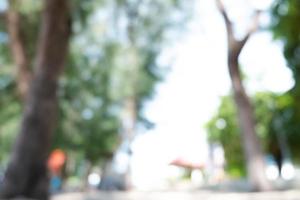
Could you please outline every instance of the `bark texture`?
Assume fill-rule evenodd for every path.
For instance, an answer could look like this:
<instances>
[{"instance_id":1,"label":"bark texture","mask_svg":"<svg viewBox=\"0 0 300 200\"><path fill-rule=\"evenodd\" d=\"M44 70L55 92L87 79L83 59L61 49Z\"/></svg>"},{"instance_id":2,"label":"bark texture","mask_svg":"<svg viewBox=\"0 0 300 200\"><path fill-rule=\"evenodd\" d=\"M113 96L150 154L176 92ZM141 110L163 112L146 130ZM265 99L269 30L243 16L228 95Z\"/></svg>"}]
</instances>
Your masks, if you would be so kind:
<instances>
[{"instance_id":1,"label":"bark texture","mask_svg":"<svg viewBox=\"0 0 300 200\"><path fill-rule=\"evenodd\" d=\"M249 98L247 94L243 84L238 61L239 56L243 48L247 42L252 33L256 31L258 27L259 12L257 12L253 19L253 22L244 38L241 40L236 39L234 35L233 29L233 25L229 18L223 5L220 0L217 0L218 7L224 19L227 32L228 46L228 66L234 95L234 99L237 107L239 121L242 132L242 141L246 159L247 171L249 180L253 190L258 191L265 191L271 189L271 185L266 178L265 173L265 167L262 149L259 139L256 133L255 126L256 126L255 122L254 111Z\"/></svg>"},{"instance_id":2,"label":"bark texture","mask_svg":"<svg viewBox=\"0 0 300 200\"><path fill-rule=\"evenodd\" d=\"M15 145L4 179L0 194L0 199L19 198L48 199L48 174L46 165L51 143L52 134L55 127L57 102L56 90L59 75L62 70L67 52L70 33L69 0L45 0L45 5L42 20L35 66L32 83L27 98L20 132Z\"/></svg>"}]
</instances>

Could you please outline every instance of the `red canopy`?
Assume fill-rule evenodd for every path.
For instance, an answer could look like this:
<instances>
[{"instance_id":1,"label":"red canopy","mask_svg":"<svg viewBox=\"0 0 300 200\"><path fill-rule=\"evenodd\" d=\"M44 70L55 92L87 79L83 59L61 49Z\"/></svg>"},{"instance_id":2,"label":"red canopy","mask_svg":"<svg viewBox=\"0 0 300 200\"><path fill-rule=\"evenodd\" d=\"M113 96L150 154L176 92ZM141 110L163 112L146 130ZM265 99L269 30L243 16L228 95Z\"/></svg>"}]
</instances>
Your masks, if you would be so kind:
<instances>
[{"instance_id":1,"label":"red canopy","mask_svg":"<svg viewBox=\"0 0 300 200\"><path fill-rule=\"evenodd\" d=\"M183 158L177 158L170 162L170 165L173 165L185 168L194 169L202 169L204 168L204 164L203 163L199 163L193 162Z\"/></svg>"}]
</instances>

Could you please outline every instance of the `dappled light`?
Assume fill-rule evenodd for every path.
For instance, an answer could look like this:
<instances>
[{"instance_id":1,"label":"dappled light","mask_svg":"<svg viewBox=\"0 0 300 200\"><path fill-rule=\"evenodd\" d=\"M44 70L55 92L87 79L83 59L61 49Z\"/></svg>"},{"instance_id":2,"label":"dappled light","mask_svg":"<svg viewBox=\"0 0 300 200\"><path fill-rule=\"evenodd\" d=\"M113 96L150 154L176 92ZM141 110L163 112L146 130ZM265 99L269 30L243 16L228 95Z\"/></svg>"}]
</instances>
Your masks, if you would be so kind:
<instances>
[{"instance_id":1,"label":"dappled light","mask_svg":"<svg viewBox=\"0 0 300 200\"><path fill-rule=\"evenodd\" d=\"M297 199L300 193L300 126L299 85L300 75L299 36L300 5L297 0L189 0L185 1L169 0L46 0L42 1L24 0L1 0L0 5L0 199L37 199L44 200L79 199L127 200L194 199L257 199L283 200Z\"/></svg>"}]
</instances>

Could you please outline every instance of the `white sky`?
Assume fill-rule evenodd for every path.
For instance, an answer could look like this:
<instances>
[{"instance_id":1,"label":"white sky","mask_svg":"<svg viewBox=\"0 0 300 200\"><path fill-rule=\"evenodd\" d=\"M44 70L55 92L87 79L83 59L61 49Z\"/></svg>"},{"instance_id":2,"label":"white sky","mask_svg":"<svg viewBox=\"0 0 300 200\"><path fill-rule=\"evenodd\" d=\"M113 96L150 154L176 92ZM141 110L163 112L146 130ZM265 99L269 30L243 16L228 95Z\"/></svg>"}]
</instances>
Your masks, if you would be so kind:
<instances>
[{"instance_id":1,"label":"white sky","mask_svg":"<svg viewBox=\"0 0 300 200\"><path fill-rule=\"evenodd\" d=\"M230 89L230 84L226 61L226 38L223 21L219 14L214 7L214 1L208 0L202 0L200 4L201 8L198 12L202 14L194 19L190 24L189 32L184 37L181 41L176 44L174 48L169 51L176 55L172 70L163 83L159 85L156 97L149 106L146 112L151 119L159 124L170 124L174 125L174 122L184 122L202 124L209 119L218 105L219 97L223 95L227 95ZM249 93L253 93L257 91L264 91L283 92L289 89L293 84L292 75L286 66L281 50L280 42L273 41L271 33L266 31L254 34L247 43L240 57L240 62L243 72L248 76L245 82Z\"/></svg>"},{"instance_id":2,"label":"white sky","mask_svg":"<svg viewBox=\"0 0 300 200\"><path fill-rule=\"evenodd\" d=\"M227 68L226 59L226 39L224 23L215 6L213 0L201 0L197 5L197 14L193 20L189 23L189 28L187 34L171 48L164 52L163 61L169 58L174 58L172 68L164 83L160 84L157 88L157 94L153 101L149 103L146 109L146 114L149 119L156 123L156 128L147 134L138 138L134 144L134 148L138 153L134 159L139 160L142 165L135 164L136 174L140 176L148 174L148 179L154 175L149 174L149 170L153 169L162 163L166 164L171 159L177 156L183 155L193 160L203 161L207 152L204 124L211 118L218 108L220 96L229 94L230 84ZM268 32L260 32L253 35L248 42L245 47L240 58L240 62L247 77L246 83L246 87L249 93L253 93L257 91L266 91L283 92L292 87L293 83L292 76L286 65L282 55L280 43L272 40L272 35ZM241 18L245 18L250 15L243 1L238 2L242 4L231 4L238 1L228 0L228 8L233 9L229 14L240 22ZM246 27L239 26L239 34L242 34ZM160 170L162 176L164 172Z\"/></svg>"}]
</instances>

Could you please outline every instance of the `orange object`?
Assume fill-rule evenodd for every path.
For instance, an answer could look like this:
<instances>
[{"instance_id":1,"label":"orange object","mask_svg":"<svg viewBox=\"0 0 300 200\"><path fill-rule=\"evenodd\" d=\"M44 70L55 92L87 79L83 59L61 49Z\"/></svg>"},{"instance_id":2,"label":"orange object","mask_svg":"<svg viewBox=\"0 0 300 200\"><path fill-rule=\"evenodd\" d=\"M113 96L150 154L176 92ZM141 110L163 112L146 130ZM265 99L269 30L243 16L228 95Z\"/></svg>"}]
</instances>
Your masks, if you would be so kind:
<instances>
[{"instance_id":1,"label":"orange object","mask_svg":"<svg viewBox=\"0 0 300 200\"><path fill-rule=\"evenodd\" d=\"M50 155L48 161L48 166L49 170L53 173L59 173L64 164L66 160L66 156L64 152L62 150L58 149L54 150Z\"/></svg>"}]
</instances>

